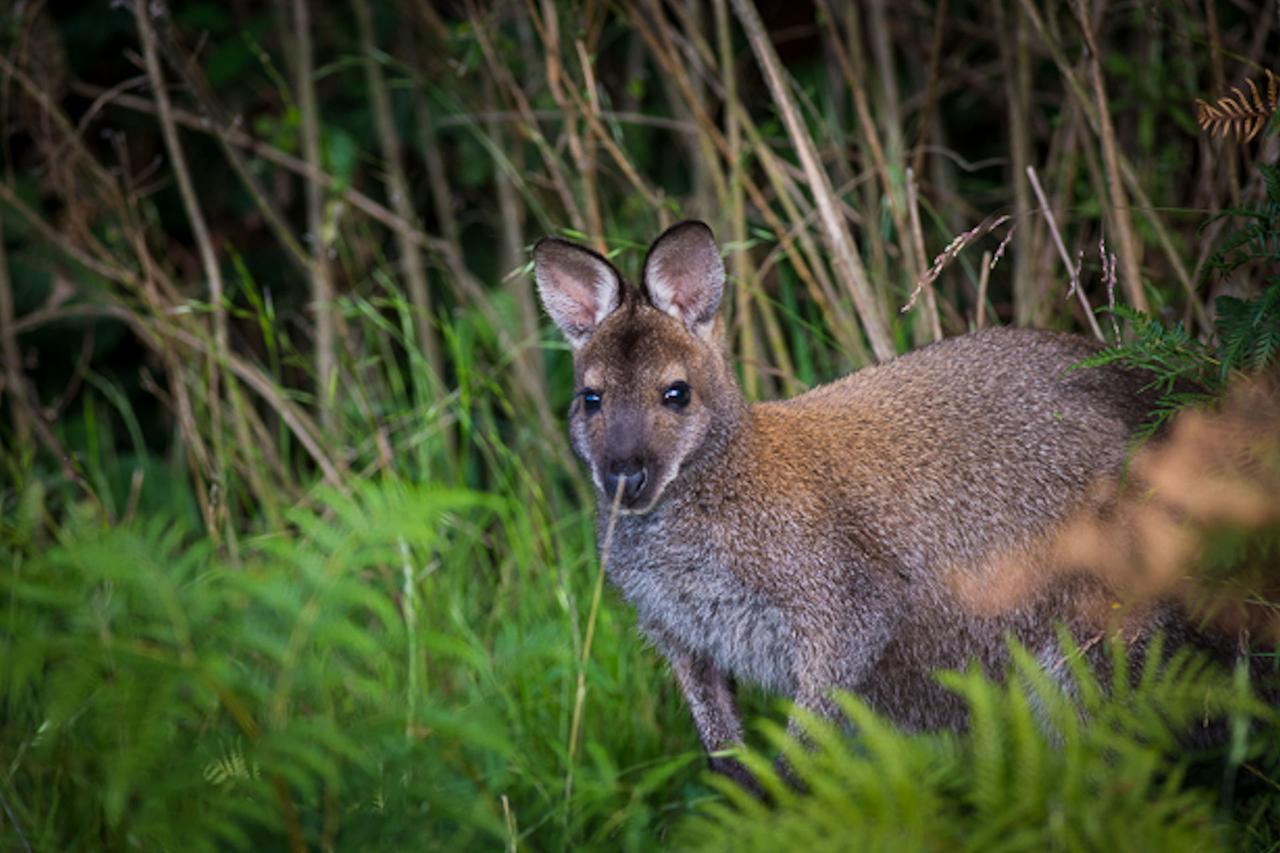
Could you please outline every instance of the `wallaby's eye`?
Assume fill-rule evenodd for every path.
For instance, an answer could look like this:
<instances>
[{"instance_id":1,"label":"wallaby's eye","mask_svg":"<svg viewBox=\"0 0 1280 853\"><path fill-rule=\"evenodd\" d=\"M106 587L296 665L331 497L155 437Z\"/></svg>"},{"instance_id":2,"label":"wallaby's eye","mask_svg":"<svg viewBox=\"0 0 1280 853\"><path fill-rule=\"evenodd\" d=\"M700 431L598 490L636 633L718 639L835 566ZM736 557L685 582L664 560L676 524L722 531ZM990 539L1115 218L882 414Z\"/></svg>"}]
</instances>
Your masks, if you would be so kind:
<instances>
[{"instance_id":1,"label":"wallaby's eye","mask_svg":"<svg viewBox=\"0 0 1280 853\"><path fill-rule=\"evenodd\" d=\"M663 394L663 403L671 407L681 409L687 406L691 399L691 389L689 385L682 381L677 381L667 388Z\"/></svg>"},{"instance_id":2,"label":"wallaby's eye","mask_svg":"<svg viewBox=\"0 0 1280 853\"><path fill-rule=\"evenodd\" d=\"M601 395L597 390L587 388L580 392L583 402L583 408L586 413L590 414L599 411L602 404Z\"/></svg>"}]
</instances>

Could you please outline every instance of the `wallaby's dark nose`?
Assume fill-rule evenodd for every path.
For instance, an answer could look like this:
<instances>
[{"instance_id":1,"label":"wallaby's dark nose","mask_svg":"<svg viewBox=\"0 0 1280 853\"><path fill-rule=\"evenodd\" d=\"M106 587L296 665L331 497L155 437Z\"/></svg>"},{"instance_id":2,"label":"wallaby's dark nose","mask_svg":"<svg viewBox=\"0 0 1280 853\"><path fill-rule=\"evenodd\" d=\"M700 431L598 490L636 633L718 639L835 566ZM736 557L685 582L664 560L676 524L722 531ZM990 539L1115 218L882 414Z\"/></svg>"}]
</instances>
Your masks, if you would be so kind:
<instances>
[{"instance_id":1,"label":"wallaby's dark nose","mask_svg":"<svg viewBox=\"0 0 1280 853\"><path fill-rule=\"evenodd\" d=\"M623 490L622 499L624 504L632 504L641 493L647 481L647 469L641 460L635 457L612 460L607 467L604 478L605 491L611 500L615 494L621 481Z\"/></svg>"}]
</instances>

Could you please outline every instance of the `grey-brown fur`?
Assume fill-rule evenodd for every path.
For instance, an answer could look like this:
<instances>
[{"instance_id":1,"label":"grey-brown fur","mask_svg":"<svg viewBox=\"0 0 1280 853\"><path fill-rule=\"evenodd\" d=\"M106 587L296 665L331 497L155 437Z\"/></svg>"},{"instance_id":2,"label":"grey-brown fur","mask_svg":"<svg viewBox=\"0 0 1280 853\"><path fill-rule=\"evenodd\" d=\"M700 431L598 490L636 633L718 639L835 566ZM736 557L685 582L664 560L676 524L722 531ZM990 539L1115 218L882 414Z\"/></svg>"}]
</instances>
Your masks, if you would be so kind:
<instances>
[{"instance_id":1,"label":"grey-brown fur","mask_svg":"<svg viewBox=\"0 0 1280 853\"><path fill-rule=\"evenodd\" d=\"M613 496L606 482L627 487L608 560L609 578L636 608L644 632L671 661L705 747L714 751L742 740L731 685L733 678L757 682L821 714L833 714L830 688L852 689L903 726L936 727L962 724L964 709L929 677L933 670L978 661L994 672L1004 666L1007 631L1048 662L1057 652L1056 624L1066 623L1081 640L1102 629L1109 603L1105 588L1081 577L1056 580L1031 597L982 615L956 597L955 577L979 577L999 562L1034 570L1038 549L1066 516L1088 504L1091 486L1122 471L1127 438L1145 414L1138 375L1118 369L1067 370L1096 348L1079 336L1014 329L990 329L936 344L785 401L746 405L733 376L716 313L724 286L722 265L709 228L685 222L658 238L647 257L642 290L627 288L607 261L565 241L543 240L534 250L536 276L543 303L573 344L576 383L601 393L599 410L589 414L580 395L569 412L571 440L596 481L601 543ZM683 409L663 399L676 382L687 382L693 397Z\"/></svg>"}]
</instances>

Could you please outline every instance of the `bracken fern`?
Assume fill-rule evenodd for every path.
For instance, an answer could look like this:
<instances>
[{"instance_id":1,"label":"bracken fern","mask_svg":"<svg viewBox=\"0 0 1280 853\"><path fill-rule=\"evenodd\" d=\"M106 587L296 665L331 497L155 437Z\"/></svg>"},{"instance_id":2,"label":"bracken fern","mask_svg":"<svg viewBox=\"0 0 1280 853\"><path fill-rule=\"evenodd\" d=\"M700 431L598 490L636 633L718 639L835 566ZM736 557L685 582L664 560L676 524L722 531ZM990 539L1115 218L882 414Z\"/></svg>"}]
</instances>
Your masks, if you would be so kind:
<instances>
[{"instance_id":1,"label":"bracken fern","mask_svg":"<svg viewBox=\"0 0 1280 853\"><path fill-rule=\"evenodd\" d=\"M1246 761L1267 755L1267 742L1277 734L1275 713L1251 694L1247 680L1222 671L1187 650L1166 656L1158 642L1131 676L1123 645L1113 647L1110 678L1101 683L1069 638L1063 637L1063 657L1072 661L1069 678L1044 670L1027 650L1011 645L1013 667L1007 681L996 681L977 671L940 673L942 683L965 698L971 720L967 733L908 734L894 728L857 698L846 694L839 700L856 735L829 723L808 719L809 748L804 748L771 727L770 738L787 755L802 793L784 783L760 755L746 756L775 801L770 808L725 784L726 802L705 808L701 816L685 826L683 839L692 849L778 850L1097 850L1104 849L1227 850L1236 840L1215 822L1213 791L1184 785L1191 762L1182 737L1207 717L1228 717L1243 742L1226 767L1234 775Z\"/></svg>"}]
</instances>

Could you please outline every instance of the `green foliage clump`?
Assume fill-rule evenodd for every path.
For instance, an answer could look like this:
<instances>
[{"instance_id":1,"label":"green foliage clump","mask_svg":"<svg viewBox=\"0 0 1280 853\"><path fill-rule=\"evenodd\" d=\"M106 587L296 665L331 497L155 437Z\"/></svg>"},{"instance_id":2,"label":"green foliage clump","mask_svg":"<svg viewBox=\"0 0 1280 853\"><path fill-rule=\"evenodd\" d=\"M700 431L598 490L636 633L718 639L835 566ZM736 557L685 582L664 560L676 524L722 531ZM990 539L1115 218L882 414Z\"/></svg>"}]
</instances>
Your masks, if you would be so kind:
<instances>
[{"instance_id":1,"label":"green foliage clump","mask_svg":"<svg viewBox=\"0 0 1280 853\"><path fill-rule=\"evenodd\" d=\"M1181 321L1171 324L1123 305L1103 309L1128 322L1129 340L1118 340L1098 354L1081 362L1082 368L1119 363L1147 371L1152 377L1149 389L1159 393L1154 411L1139 437L1145 438L1155 433L1182 409L1211 401L1223 393L1234 376L1263 373L1280 361L1280 272L1267 277L1259 295L1249 299L1221 295L1214 302L1215 315L1213 339L1207 343L1193 336ZM1207 221L1206 225L1224 217L1243 219L1244 224L1222 236L1206 268L1228 276L1246 265L1263 269L1280 263L1280 168L1258 163L1265 188L1265 198L1253 208L1231 208Z\"/></svg>"},{"instance_id":2,"label":"green foliage clump","mask_svg":"<svg viewBox=\"0 0 1280 853\"><path fill-rule=\"evenodd\" d=\"M527 844L537 848L612 838L648 839L671 814L670 797L689 783L696 754L673 695L658 695L658 676L629 624L602 616L571 801L566 798L567 697L578 670L564 604L581 594L530 561L528 577L490 577L486 549L523 524L506 502L476 493L388 480L365 483L353 495L321 494L315 508L291 511L286 529L243 541L235 564L181 524L154 519L115 526L63 527L54 542L41 537L40 488L27 488L2 532L4 572L0 576L0 749L3 765L0 846L22 849L278 849L298 845L331 849L424 849ZM586 529L568 528L575 542L586 542ZM530 556L516 544L502 543L503 551ZM625 712L634 725L610 724Z\"/></svg>"},{"instance_id":3,"label":"green foliage clump","mask_svg":"<svg viewBox=\"0 0 1280 853\"><path fill-rule=\"evenodd\" d=\"M69 536L39 553L7 553L11 567L0 580L0 698L6 723L0 743L10 773L5 785L14 813L7 835L23 832L37 849L217 849L253 846L262 840L411 839L415 832L447 826L461 837L502 835L502 823L479 807L473 783L465 774L440 774L441 734L465 723L442 716L419 695L425 674L413 620L422 568L459 520L492 510L492 503L472 494L386 483L364 486L355 497L324 496L322 511L296 511L289 520L298 534L264 536L245 543L237 566L218 559L208 541L161 519ZM511 747L495 729L487 738L465 737L457 748L481 751L470 760L498 760Z\"/></svg>"},{"instance_id":4,"label":"green foliage clump","mask_svg":"<svg viewBox=\"0 0 1280 853\"><path fill-rule=\"evenodd\" d=\"M1132 216L1151 271L1189 230L1159 213L1222 197L1239 159L1205 154L1184 109L1219 52L1183 50L1187 44L1221 44L1223 57L1257 54L1248 8L1192 14L1142 7L1142 27L1114 8L1093 33L1117 116L1115 148L1135 159L1132 207L1109 208L1086 120L1094 107L1061 61L1078 43L1071 9L1043 4L1047 26L1026 27L1015 7L918 4L886 18L845 3L778 41L800 115L834 192L788 165L804 160L736 17L671 3L657 16L640 6L543 4L533 24L520 4L224 4L196 1L149 7L162 52L161 74L138 88L139 21L125 4L17 4L0 22L6 128L0 259L13 305L1 319L0 480L0 849L652 849L657 845L905 847L1276 845L1277 796L1228 802L1241 778L1274 787L1280 768L1245 719L1257 710L1241 692L1213 693L1235 721L1225 777L1197 781L1172 749L1161 700L1189 711L1162 676L1075 719L1030 669L1005 686L971 674L946 676L975 709L968 735L904 734L852 702L857 739L815 724L816 753L770 738L800 768L809 796L773 784L776 808L708 789L689 715L659 657L638 639L629 607L606 597L588 656L584 650L595 557L586 483L575 469L558 414L574 389L567 354L548 345L523 267L531 241L569 225L603 248L638 247L672 217L712 219L735 277L728 326L749 397L771 398L830 379L870 359L862 325L900 305L924 266L978 210L1019 207L1030 151L1053 151L1043 177L1080 234ZM1254 301L1220 300L1214 344L1134 313L1132 359L1153 369L1173 407L1276 357L1276 288ZM1007 263L978 270L960 257L934 288L946 334L988 321L1063 326L1045 229L1021 224ZM1280 173L1263 169L1272 206L1249 212L1210 268L1224 274L1275 259ZM1209 542L1205 560L1233 578L1244 560L1273 567L1275 550L1249 531ZM831 239L844 234L869 271L875 310L857 307ZM198 205L189 209L154 95L167 90ZM928 323L900 317L893 330L899 350L933 339ZM1229 687L1187 660L1174 669L1188 692ZM224 277L220 294L200 256L208 249ZM821 222L822 199L848 215ZM374 5L367 34L352 12ZM354 493L315 491L319 479ZM875 45L876 73L860 68Z\"/></svg>"},{"instance_id":5,"label":"green foliage clump","mask_svg":"<svg viewBox=\"0 0 1280 853\"><path fill-rule=\"evenodd\" d=\"M769 742L788 757L806 793L784 784L760 752L745 756L773 797L769 806L714 778L715 798L694 777L702 764L685 711L629 624L605 610L586 674L591 690L576 768L566 738L579 653L564 628L570 600L586 601L589 572L567 586L551 578L485 579L483 551L522 523L516 508L496 499L384 479L290 512L287 530L243 541L235 564L179 524L155 520L61 529L55 542L41 540L39 488L28 489L3 528L6 570L0 578L0 755L4 756L4 842L34 849L428 849L468 847L650 849L660 839L698 849L852 848L907 849L1096 849L1159 843L1161 849L1227 849L1236 841L1265 846L1280 800L1253 795L1245 783L1280 773L1275 712L1255 699L1245 682L1182 650L1164 658L1157 648L1132 679L1119 652L1103 685L1068 643L1061 658L1069 680L1015 648L1013 677L999 682L973 671L940 676L970 704L969 732L921 734L900 731L851 696L842 701L857 734L810 719L811 750L786 739L779 724L764 720ZM1226 718L1230 747L1210 785L1196 784L1178 737L1208 715ZM1235 829L1222 816L1227 807L1236 808Z\"/></svg>"},{"instance_id":6,"label":"green foliage clump","mask_svg":"<svg viewBox=\"0 0 1280 853\"><path fill-rule=\"evenodd\" d=\"M1220 370L1219 379L1225 381L1232 370L1261 372L1275 363L1280 354L1280 283L1273 284L1258 297L1248 301L1226 296L1216 299L1217 320L1216 325Z\"/></svg>"},{"instance_id":7,"label":"green foliage clump","mask_svg":"<svg viewBox=\"0 0 1280 853\"><path fill-rule=\"evenodd\" d=\"M770 726L770 739L785 754L802 794L757 753L744 756L774 801L769 806L724 783L725 801L708 807L684 828L690 848L704 850L1120 850L1230 850L1245 842L1274 844L1278 839L1266 825L1280 816L1274 800L1248 804L1257 814L1234 830L1216 818L1214 789L1186 785L1188 773L1195 770L1185 739L1210 716L1225 715L1230 745L1221 780L1228 790L1254 761L1275 765L1276 712L1251 694L1243 669L1232 676L1185 649L1167 656L1155 642L1138 671L1131 674L1122 642L1112 646L1111 677L1104 683L1084 662L1080 650L1064 637L1061 673L1043 668L1024 648L1012 647L1012 675L1002 684L976 671L942 673L939 680L966 699L970 720L968 732L915 734L899 731L853 695L840 700L856 738L840 726L808 719L809 749Z\"/></svg>"}]
</instances>

